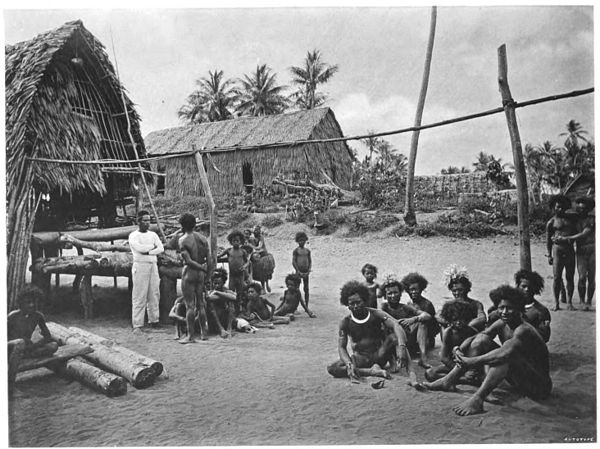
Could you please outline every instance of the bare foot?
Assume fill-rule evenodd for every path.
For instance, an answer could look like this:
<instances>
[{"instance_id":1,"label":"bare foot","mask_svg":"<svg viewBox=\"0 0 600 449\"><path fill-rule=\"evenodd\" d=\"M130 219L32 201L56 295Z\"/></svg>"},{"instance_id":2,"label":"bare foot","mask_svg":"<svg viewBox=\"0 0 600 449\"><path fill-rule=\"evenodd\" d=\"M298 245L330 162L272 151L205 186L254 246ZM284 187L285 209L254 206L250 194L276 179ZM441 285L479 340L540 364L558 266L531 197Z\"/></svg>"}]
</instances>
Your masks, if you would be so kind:
<instances>
[{"instance_id":1,"label":"bare foot","mask_svg":"<svg viewBox=\"0 0 600 449\"><path fill-rule=\"evenodd\" d=\"M561 310L558 304L557 303L553 309L552 309L553 311L557 311Z\"/></svg>"},{"instance_id":2,"label":"bare foot","mask_svg":"<svg viewBox=\"0 0 600 449\"><path fill-rule=\"evenodd\" d=\"M476 396L472 396L472 397L463 402L457 406L453 407L453 411L457 414L461 416L465 416L470 415L481 413L483 412L483 402L480 398Z\"/></svg>"},{"instance_id":3,"label":"bare foot","mask_svg":"<svg viewBox=\"0 0 600 449\"><path fill-rule=\"evenodd\" d=\"M567 306L567 310L571 311L576 310L578 310L572 305L574 304L570 303Z\"/></svg>"},{"instance_id":4,"label":"bare foot","mask_svg":"<svg viewBox=\"0 0 600 449\"><path fill-rule=\"evenodd\" d=\"M379 365L375 364L371 368L368 375L376 377L381 377L385 379L390 379L392 378L390 374L387 370L381 368Z\"/></svg>"},{"instance_id":5,"label":"bare foot","mask_svg":"<svg viewBox=\"0 0 600 449\"><path fill-rule=\"evenodd\" d=\"M225 339L231 337L231 334L225 330L221 330L220 332L220 336Z\"/></svg>"},{"instance_id":6,"label":"bare foot","mask_svg":"<svg viewBox=\"0 0 600 449\"><path fill-rule=\"evenodd\" d=\"M400 371L400 367L397 359L394 355L389 362L389 372L393 373L397 373Z\"/></svg>"},{"instance_id":7,"label":"bare foot","mask_svg":"<svg viewBox=\"0 0 600 449\"><path fill-rule=\"evenodd\" d=\"M196 342L195 339L191 338L188 336L185 337L180 339L177 341L181 344L185 344L194 343Z\"/></svg>"},{"instance_id":8,"label":"bare foot","mask_svg":"<svg viewBox=\"0 0 600 449\"><path fill-rule=\"evenodd\" d=\"M591 310L589 305L587 304L586 304L583 309L583 311L589 311Z\"/></svg>"},{"instance_id":9,"label":"bare foot","mask_svg":"<svg viewBox=\"0 0 600 449\"><path fill-rule=\"evenodd\" d=\"M433 382L422 382L422 385L429 390L440 391L449 391L453 392L456 391L456 385L449 383L443 378L437 380Z\"/></svg>"},{"instance_id":10,"label":"bare foot","mask_svg":"<svg viewBox=\"0 0 600 449\"><path fill-rule=\"evenodd\" d=\"M418 367L419 366L427 370L428 369L432 367L427 361L426 359L422 358L421 358L418 363Z\"/></svg>"}]
</instances>

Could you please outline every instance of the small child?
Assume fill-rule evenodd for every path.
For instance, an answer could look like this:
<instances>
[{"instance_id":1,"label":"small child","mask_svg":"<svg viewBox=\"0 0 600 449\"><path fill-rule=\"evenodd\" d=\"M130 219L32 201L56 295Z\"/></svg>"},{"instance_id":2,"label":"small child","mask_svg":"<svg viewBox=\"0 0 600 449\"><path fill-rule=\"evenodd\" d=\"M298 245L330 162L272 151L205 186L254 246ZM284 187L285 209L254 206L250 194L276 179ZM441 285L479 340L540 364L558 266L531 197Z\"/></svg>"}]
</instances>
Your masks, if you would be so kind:
<instances>
[{"instance_id":1,"label":"small child","mask_svg":"<svg viewBox=\"0 0 600 449\"><path fill-rule=\"evenodd\" d=\"M308 241L308 237L306 233L302 231L296 233L295 240L298 244L298 247L293 251L292 264L295 271L300 277L303 283L304 291L304 299L307 307L309 303L309 276L312 266L311 251L307 248L305 246Z\"/></svg>"},{"instance_id":2,"label":"small child","mask_svg":"<svg viewBox=\"0 0 600 449\"><path fill-rule=\"evenodd\" d=\"M274 312L274 316L292 316L297 309L300 303L310 318L315 318L316 316L307 306L303 299L299 289L301 281L300 276L295 273L286 275L285 282L287 288L280 300L281 303Z\"/></svg>"},{"instance_id":3,"label":"small child","mask_svg":"<svg viewBox=\"0 0 600 449\"><path fill-rule=\"evenodd\" d=\"M187 327L187 310L183 295L176 298L174 303L169 313L169 317L174 321L176 334L175 340L179 340L188 334ZM201 333L199 322L199 312L197 309L194 321L195 327L195 333Z\"/></svg>"},{"instance_id":4,"label":"small child","mask_svg":"<svg viewBox=\"0 0 600 449\"><path fill-rule=\"evenodd\" d=\"M248 252L240 246L245 243L245 236L240 230L233 230L227 237L228 240L232 247L225 250L218 257L218 261L227 261L229 268L229 289L235 292L239 300L242 294L245 282L244 282L250 261Z\"/></svg>"},{"instance_id":5,"label":"small child","mask_svg":"<svg viewBox=\"0 0 600 449\"><path fill-rule=\"evenodd\" d=\"M367 307L374 308L376 309L378 307L377 302L377 297L381 296L379 284L374 281L377 276L378 271L377 267L369 263L367 263L362 267L361 271L365 279L364 285L365 284L369 290L369 299L366 304Z\"/></svg>"},{"instance_id":6,"label":"small child","mask_svg":"<svg viewBox=\"0 0 600 449\"><path fill-rule=\"evenodd\" d=\"M217 328L222 338L227 338L231 336L232 327L234 318L237 301L237 295L231 290L225 288L225 283L227 279L227 273L222 267L214 270L211 279L213 289L207 293L207 303L210 314L209 315L213 320L214 327Z\"/></svg>"},{"instance_id":7,"label":"small child","mask_svg":"<svg viewBox=\"0 0 600 449\"><path fill-rule=\"evenodd\" d=\"M54 341L46 324L44 316L37 310L38 304L44 299L44 294L40 288L30 285L22 289L17 296L17 303L19 308L9 313L7 317L8 370L9 392L11 394L21 359L53 355L58 349L58 344ZM40 331L43 340L32 342L32 335L37 327Z\"/></svg>"},{"instance_id":8,"label":"small child","mask_svg":"<svg viewBox=\"0 0 600 449\"><path fill-rule=\"evenodd\" d=\"M257 283L251 283L245 287L245 291L248 301L246 310L248 315L250 324L256 325L254 324L261 322L270 322L274 324L289 324L291 320L286 316L280 316L274 317L275 306L269 301L261 295L262 287Z\"/></svg>"}]
</instances>

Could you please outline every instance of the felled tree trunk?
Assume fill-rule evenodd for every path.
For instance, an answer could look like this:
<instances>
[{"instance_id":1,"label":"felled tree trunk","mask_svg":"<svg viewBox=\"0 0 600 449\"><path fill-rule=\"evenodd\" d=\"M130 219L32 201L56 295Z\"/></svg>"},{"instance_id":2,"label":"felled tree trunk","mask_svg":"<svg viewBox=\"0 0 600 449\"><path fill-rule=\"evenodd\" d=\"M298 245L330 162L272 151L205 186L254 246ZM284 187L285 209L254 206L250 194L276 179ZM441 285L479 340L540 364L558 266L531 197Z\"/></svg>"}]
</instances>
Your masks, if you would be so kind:
<instances>
[{"instance_id":1,"label":"felled tree trunk","mask_svg":"<svg viewBox=\"0 0 600 449\"><path fill-rule=\"evenodd\" d=\"M77 247L91 249L98 252L103 251L131 252L131 248L127 245L119 244L115 244L104 242L87 241L81 240L70 235L71 234L61 235L60 240L62 242L67 242Z\"/></svg>"},{"instance_id":2,"label":"felled tree trunk","mask_svg":"<svg viewBox=\"0 0 600 449\"><path fill-rule=\"evenodd\" d=\"M51 257L34 261L31 268L32 272L37 273L50 274L54 273L75 274L83 270L89 270L99 266L98 261L95 259L101 256L98 254L85 254L87 255L75 256Z\"/></svg>"},{"instance_id":3,"label":"felled tree trunk","mask_svg":"<svg viewBox=\"0 0 600 449\"><path fill-rule=\"evenodd\" d=\"M51 369L59 374L76 380L89 387L110 397L120 396L125 394L127 390L127 383L124 378L109 372L103 370L91 364L79 356L70 360L64 365L51 366Z\"/></svg>"},{"instance_id":4,"label":"felled tree trunk","mask_svg":"<svg viewBox=\"0 0 600 449\"><path fill-rule=\"evenodd\" d=\"M129 235L132 232L138 229L138 226L127 226L125 227L119 227L99 229L92 229L77 231L69 231L68 234L73 237L80 240L102 242L127 239ZM34 232L31 239L37 244L45 246L51 244L58 244L62 233L55 231L50 231L48 232ZM156 224L150 225L150 230L157 232L159 228Z\"/></svg>"},{"instance_id":5,"label":"felled tree trunk","mask_svg":"<svg viewBox=\"0 0 600 449\"><path fill-rule=\"evenodd\" d=\"M144 388L153 385L156 375L156 371L148 365L139 362L137 357L117 351L113 348L91 341L83 336L78 334L71 330L52 322L46 323L52 335L62 344L72 343L87 344L91 346L95 351L84 356L85 359L92 362L102 368L121 376L131 383L136 388Z\"/></svg>"},{"instance_id":6,"label":"felled tree trunk","mask_svg":"<svg viewBox=\"0 0 600 449\"><path fill-rule=\"evenodd\" d=\"M113 340L105 338L77 327L71 326L68 330L84 338L88 342L96 344L103 345L128 356L142 364L146 365L152 368L156 374L157 378L163 371L163 367L162 363L131 350L118 344Z\"/></svg>"}]
</instances>

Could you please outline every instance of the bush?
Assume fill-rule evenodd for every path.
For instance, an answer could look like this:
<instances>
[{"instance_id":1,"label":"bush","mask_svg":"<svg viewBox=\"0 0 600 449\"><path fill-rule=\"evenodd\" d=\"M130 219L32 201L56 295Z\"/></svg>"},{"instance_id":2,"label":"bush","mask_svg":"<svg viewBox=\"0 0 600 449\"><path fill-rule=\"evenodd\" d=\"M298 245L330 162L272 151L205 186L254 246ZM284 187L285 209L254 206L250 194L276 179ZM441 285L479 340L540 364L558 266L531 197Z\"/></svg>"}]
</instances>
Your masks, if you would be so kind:
<instances>
[{"instance_id":1,"label":"bush","mask_svg":"<svg viewBox=\"0 0 600 449\"><path fill-rule=\"evenodd\" d=\"M205 198L201 196L168 197L159 194L154 200L154 205L158 214L162 216L167 215L179 215L186 212L192 213L197 217L204 215L207 215L208 205ZM142 206L142 208L150 208L150 204L145 202Z\"/></svg>"},{"instance_id":2,"label":"bush","mask_svg":"<svg viewBox=\"0 0 600 449\"><path fill-rule=\"evenodd\" d=\"M235 225L240 223L246 220L250 215L247 211L239 209L237 209L232 211L229 215L229 220L232 225Z\"/></svg>"},{"instance_id":3,"label":"bush","mask_svg":"<svg viewBox=\"0 0 600 449\"><path fill-rule=\"evenodd\" d=\"M324 213L324 220L336 225L340 225L345 224L350 216L345 212L341 210L337 209L330 209Z\"/></svg>"},{"instance_id":4,"label":"bush","mask_svg":"<svg viewBox=\"0 0 600 449\"><path fill-rule=\"evenodd\" d=\"M358 214L351 216L347 216L347 222L349 226L347 236L359 236L369 232L377 232L399 221L397 217L393 215L385 214L367 215L369 214Z\"/></svg>"},{"instance_id":5,"label":"bush","mask_svg":"<svg viewBox=\"0 0 600 449\"><path fill-rule=\"evenodd\" d=\"M490 200L487 196L465 196L458 206L458 212L464 215L468 215L472 213L476 210L479 210L490 213L494 211L493 210Z\"/></svg>"},{"instance_id":6,"label":"bush","mask_svg":"<svg viewBox=\"0 0 600 449\"><path fill-rule=\"evenodd\" d=\"M262 221L262 225L266 228L273 228L279 226L284 223L281 217L276 215L269 215L265 217L264 217Z\"/></svg>"}]
</instances>

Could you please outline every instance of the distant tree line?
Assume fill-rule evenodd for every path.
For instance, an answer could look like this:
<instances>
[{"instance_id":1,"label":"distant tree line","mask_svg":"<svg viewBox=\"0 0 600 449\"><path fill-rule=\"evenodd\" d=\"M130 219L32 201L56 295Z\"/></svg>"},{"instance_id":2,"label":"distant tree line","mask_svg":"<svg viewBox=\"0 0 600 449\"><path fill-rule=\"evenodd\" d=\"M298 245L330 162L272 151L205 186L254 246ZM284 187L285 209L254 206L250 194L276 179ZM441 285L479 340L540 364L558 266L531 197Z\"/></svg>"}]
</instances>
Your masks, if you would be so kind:
<instances>
[{"instance_id":1,"label":"distant tree line","mask_svg":"<svg viewBox=\"0 0 600 449\"><path fill-rule=\"evenodd\" d=\"M338 65L329 65L322 60L320 51L316 49L307 53L302 65L288 68L292 77L292 93L286 93L291 87L277 84L277 76L267 64L258 65L254 71L236 79L226 79L223 70L209 71L208 76L196 80L196 88L188 97L185 103L178 111L179 118L186 123L196 123L220 121L242 116L261 116L278 114L291 110L304 110L313 109L326 103L327 95L319 90L320 86L328 82L339 69Z\"/></svg>"}]
</instances>

